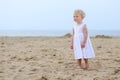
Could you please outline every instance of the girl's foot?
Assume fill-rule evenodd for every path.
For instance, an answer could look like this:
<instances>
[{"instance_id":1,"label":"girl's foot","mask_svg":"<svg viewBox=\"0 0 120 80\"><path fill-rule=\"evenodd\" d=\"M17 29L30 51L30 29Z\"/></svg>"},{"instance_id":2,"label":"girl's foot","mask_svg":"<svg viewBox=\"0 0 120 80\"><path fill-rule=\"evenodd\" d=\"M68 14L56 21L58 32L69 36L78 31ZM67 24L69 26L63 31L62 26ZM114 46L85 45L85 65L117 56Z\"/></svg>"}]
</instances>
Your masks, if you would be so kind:
<instances>
[{"instance_id":1,"label":"girl's foot","mask_svg":"<svg viewBox=\"0 0 120 80\"><path fill-rule=\"evenodd\" d=\"M88 59L84 59L85 63L85 69L88 69L89 68Z\"/></svg>"},{"instance_id":2,"label":"girl's foot","mask_svg":"<svg viewBox=\"0 0 120 80\"><path fill-rule=\"evenodd\" d=\"M78 65L77 68L82 69L82 65Z\"/></svg>"},{"instance_id":3,"label":"girl's foot","mask_svg":"<svg viewBox=\"0 0 120 80\"><path fill-rule=\"evenodd\" d=\"M80 68L82 68L82 64L81 63L82 59L79 59L77 60L78 68L82 69Z\"/></svg>"},{"instance_id":4,"label":"girl's foot","mask_svg":"<svg viewBox=\"0 0 120 80\"><path fill-rule=\"evenodd\" d=\"M89 68L89 64L85 64L86 67L84 68L87 69Z\"/></svg>"}]
</instances>

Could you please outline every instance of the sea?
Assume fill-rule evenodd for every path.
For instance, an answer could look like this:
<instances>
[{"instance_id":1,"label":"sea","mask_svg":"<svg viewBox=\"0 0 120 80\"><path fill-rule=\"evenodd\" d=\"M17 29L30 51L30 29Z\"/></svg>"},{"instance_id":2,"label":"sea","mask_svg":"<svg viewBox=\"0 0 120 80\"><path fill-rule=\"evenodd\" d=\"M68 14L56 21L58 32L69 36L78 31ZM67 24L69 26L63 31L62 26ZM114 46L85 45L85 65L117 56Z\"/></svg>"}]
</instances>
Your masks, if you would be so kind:
<instances>
[{"instance_id":1,"label":"sea","mask_svg":"<svg viewBox=\"0 0 120 80\"><path fill-rule=\"evenodd\" d=\"M22 37L27 36L50 36L55 37L53 36L57 37L56 36L60 37L58 36L63 36L69 33L73 33L72 32L71 30L0 30L0 36L24 36ZM89 30L89 36L93 37L97 35L102 35L109 36L120 37L120 30Z\"/></svg>"}]
</instances>

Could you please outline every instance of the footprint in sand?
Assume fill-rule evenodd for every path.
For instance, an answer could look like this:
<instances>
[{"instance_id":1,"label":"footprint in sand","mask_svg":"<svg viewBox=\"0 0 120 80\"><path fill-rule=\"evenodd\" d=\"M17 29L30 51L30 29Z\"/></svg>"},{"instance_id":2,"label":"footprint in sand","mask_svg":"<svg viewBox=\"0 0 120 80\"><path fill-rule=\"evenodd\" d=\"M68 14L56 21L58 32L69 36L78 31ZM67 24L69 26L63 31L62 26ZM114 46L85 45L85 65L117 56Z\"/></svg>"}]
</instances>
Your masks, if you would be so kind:
<instances>
[{"instance_id":1,"label":"footprint in sand","mask_svg":"<svg viewBox=\"0 0 120 80\"><path fill-rule=\"evenodd\" d=\"M120 69L115 69L113 74L112 75L120 74Z\"/></svg>"},{"instance_id":2,"label":"footprint in sand","mask_svg":"<svg viewBox=\"0 0 120 80\"><path fill-rule=\"evenodd\" d=\"M93 80L100 80L102 79L98 77L94 77L96 78L93 78Z\"/></svg>"},{"instance_id":3,"label":"footprint in sand","mask_svg":"<svg viewBox=\"0 0 120 80\"><path fill-rule=\"evenodd\" d=\"M1 45L4 45L6 43L2 42L1 41Z\"/></svg>"},{"instance_id":4,"label":"footprint in sand","mask_svg":"<svg viewBox=\"0 0 120 80\"><path fill-rule=\"evenodd\" d=\"M13 65L8 69L13 69L11 70L17 69L18 66L14 65Z\"/></svg>"},{"instance_id":5,"label":"footprint in sand","mask_svg":"<svg viewBox=\"0 0 120 80\"><path fill-rule=\"evenodd\" d=\"M120 49L117 45L115 48Z\"/></svg>"},{"instance_id":6,"label":"footprint in sand","mask_svg":"<svg viewBox=\"0 0 120 80\"><path fill-rule=\"evenodd\" d=\"M22 67L17 71L22 72L23 72L25 68L25 67L26 66Z\"/></svg>"},{"instance_id":7,"label":"footprint in sand","mask_svg":"<svg viewBox=\"0 0 120 80\"><path fill-rule=\"evenodd\" d=\"M98 46L97 48L102 48L102 46Z\"/></svg>"},{"instance_id":8,"label":"footprint in sand","mask_svg":"<svg viewBox=\"0 0 120 80\"><path fill-rule=\"evenodd\" d=\"M10 59L12 60L17 58L17 56L12 56Z\"/></svg>"},{"instance_id":9,"label":"footprint in sand","mask_svg":"<svg viewBox=\"0 0 120 80\"><path fill-rule=\"evenodd\" d=\"M0 46L1 48L5 48L5 46L3 45Z\"/></svg>"},{"instance_id":10,"label":"footprint in sand","mask_svg":"<svg viewBox=\"0 0 120 80\"><path fill-rule=\"evenodd\" d=\"M111 51L107 51L107 53L113 53Z\"/></svg>"},{"instance_id":11,"label":"footprint in sand","mask_svg":"<svg viewBox=\"0 0 120 80\"><path fill-rule=\"evenodd\" d=\"M48 49L43 49L40 51L44 52L48 52Z\"/></svg>"},{"instance_id":12,"label":"footprint in sand","mask_svg":"<svg viewBox=\"0 0 120 80\"><path fill-rule=\"evenodd\" d=\"M36 68L30 70L34 72L37 71L39 70Z\"/></svg>"},{"instance_id":13,"label":"footprint in sand","mask_svg":"<svg viewBox=\"0 0 120 80\"><path fill-rule=\"evenodd\" d=\"M24 58L25 61L36 60L37 60L37 57L35 56L30 56L32 57L28 57Z\"/></svg>"},{"instance_id":14,"label":"footprint in sand","mask_svg":"<svg viewBox=\"0 0 120 80\"><path fill-rule=\"evenodd\" d=\"M39 79L35 79L38 80L49 80L45 77L43 76Z\"/></svg>"},{"instance_id":15,"label":"footprint in sand","mask_svg":"<svg viewBox=\"0 0 120 80\"><path fill-rule=\"evenodd\" d=\"M113 61L118 62L120 63L120 59L116 59Z\"/></svg>"},{"instance_id":16,"label":"footprint in sand","mask_svg":"<svg viewBox=\"0 0 120 80\"><path fill-rule=\"evenodd\" d=\"M0 73L5 73L2 71L0 71Z\"/></svg>"}]
</instances>

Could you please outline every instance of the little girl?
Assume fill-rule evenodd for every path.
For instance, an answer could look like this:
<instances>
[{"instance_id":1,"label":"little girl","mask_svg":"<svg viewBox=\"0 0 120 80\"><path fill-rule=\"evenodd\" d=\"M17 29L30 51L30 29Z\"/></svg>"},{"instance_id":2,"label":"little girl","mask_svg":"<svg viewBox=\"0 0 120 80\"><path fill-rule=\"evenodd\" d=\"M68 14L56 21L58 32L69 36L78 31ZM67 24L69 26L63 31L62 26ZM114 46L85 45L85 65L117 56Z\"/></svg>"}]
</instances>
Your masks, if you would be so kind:
<instances>
[{"instance_id":1,"label":"little girl","mask_svg":"<svg viewBox=\"0 0 120 80\"><path fill-rule=\"evenodd\" d=\"M73 28L72 38L70 48L73 49L74 49L74 55L76 60L77 58L78 67L81 68L82 68L82 63L81 65L82 59L84 59L85 63L85 69L88 69L89 65L88 62L88 58L92 58L95 57L94 51L89 37L86 24L82 22L83 18L84 20L85 14L82 10L75 10L74 13L74 20L76 23L76 24Z\"/></svg>"}]
</instances>

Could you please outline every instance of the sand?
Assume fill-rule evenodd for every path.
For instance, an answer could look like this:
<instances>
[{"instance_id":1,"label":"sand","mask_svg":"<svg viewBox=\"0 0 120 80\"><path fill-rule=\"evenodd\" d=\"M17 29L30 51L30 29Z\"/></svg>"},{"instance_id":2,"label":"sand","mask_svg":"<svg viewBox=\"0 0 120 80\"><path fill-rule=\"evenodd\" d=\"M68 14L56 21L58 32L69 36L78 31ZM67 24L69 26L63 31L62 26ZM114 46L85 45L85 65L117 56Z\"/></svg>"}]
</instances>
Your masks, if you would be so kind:
<instances>
[{"instance_id":1,"label":"sand","mask_svg":"<svg viewBox=\"0 0 120 80\"><path fill-rule=\"evenodd\" d=\"M68 37L0 37L0 80L120 80L120 38L116 37L112 38L91 38L92 43L95 51L96 57L92 59L89 59L89 62L90 66L88 70L85 70L84 67L84 62L82 63L83 65L83 69L81 69L77 68L76 59L75 61L74 56L73 49L72 51L69 47L70 41L71 39Z\"/></svg>"}]
</instances>

